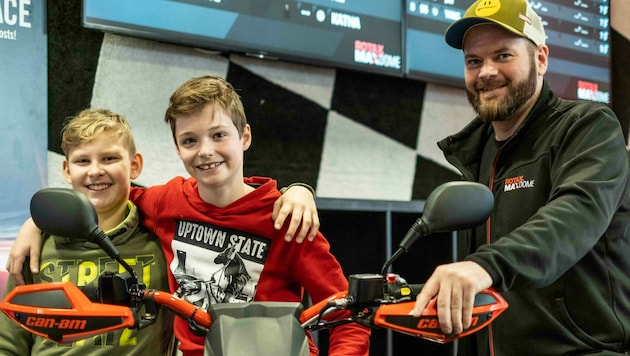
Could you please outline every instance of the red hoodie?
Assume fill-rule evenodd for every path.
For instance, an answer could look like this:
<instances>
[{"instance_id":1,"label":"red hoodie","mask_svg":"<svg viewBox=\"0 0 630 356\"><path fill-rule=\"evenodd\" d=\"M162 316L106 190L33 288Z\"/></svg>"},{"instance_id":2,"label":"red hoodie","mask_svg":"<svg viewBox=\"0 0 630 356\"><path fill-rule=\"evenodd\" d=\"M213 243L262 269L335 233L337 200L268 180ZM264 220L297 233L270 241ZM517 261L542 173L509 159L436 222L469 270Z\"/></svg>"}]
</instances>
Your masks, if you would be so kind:
<instances>
[{"instance_id":1,"label":"red hoodie","mask_svg":"<svg viewBox=\"0 0 630 356\"><path fill-rule=\"evenodd\" d=\"M305 288L314 302L322 300L337 292L347 290L348 283L337 260L330 252L327 240L320 232L312 243L286 243L283 238L287 228L278 231L273 228L272 213L274 203L280 196L275 180L262 177L245 178L245 182L257 189L222 209L205 202L199 197L196 179L176 177L164 185L147 188L133 188L129 198L142 210L143 224L156 233L160 240L170 268L169 281L171 292L205 309L209 303L226 302L271 301L301 302ZM331 328L329 356L368 355L370 330L354 323ZM203 355L204 337L197 336L190 330L186 321L177 317L174 326L175 334L180 343L180 349L186 356ZM317 355L318 351L309 335L311 355Z\"/></svg>"}]
</instances>

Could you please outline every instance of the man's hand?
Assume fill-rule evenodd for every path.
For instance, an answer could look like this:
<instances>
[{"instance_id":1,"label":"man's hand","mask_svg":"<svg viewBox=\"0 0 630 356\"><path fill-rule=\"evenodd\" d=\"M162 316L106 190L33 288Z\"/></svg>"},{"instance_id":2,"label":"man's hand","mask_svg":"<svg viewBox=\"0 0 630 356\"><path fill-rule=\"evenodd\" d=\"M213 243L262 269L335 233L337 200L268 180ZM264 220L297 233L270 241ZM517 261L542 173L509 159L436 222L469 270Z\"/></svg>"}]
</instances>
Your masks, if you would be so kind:
<instances>
[{"instance_id":1,"label":"man's hand","mask_svg":"<svg viewBox=\"0 0 630 356\"><path fill-rule=\"evenodd\" d=\"M293 185L274 203L272 216L274 223L274 228L279 231L283 226L288 216L291 216L288 229L285 236L285 241L291 241L299 227L299 231L296 237L297 243L302 243L307 236L309 241L313 241L319 229L320 223L313 193L308 189L302 186Z\"/></svg>"},{"instance_id":2,"label":"man's hand","mask_svg":"<svg viewBox=\"0 0 630 356\"><path fill-rule=\"evenodd\" d=\"M492 280L489 274L475 262L465 261L438 266L434 272L425 284L421 292L417 297L414 308L410 314L420 316L433 297L437 297L438 318L441 330L447 334L453 333L460 334L465 329L470 328L475 295L485 289L491 287Z\"/></svg>"},{"instance_id":3,"label":"man's hand","mask_svg":"<svg viewBox=\"0 0 630 356\"><path fill-rule=\"evenodd\" d=\"M23 264L27 256L30 256L30 269L33 274L39 273L39 259L41 248L41 232L30 217L22 226L19 231L15 241L10 250L6 266L7 271L14 277L16 285L23 285L25 282L22 274Z\"/></svg>"}]
</instances>

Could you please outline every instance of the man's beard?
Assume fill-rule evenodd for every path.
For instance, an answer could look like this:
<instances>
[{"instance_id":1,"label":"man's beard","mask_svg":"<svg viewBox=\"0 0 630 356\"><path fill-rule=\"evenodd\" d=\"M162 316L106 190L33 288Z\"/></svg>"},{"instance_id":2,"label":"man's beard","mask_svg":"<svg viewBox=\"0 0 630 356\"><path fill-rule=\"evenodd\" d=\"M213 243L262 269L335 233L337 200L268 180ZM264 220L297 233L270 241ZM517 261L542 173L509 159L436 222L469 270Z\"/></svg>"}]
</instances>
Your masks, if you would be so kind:
<instances>
[{"instance_id":1,"label":"man's beard","mask_svg":"<svg viewBox=\"0 0 630 356\"><path fill-rule=\"evenodd\" d=\"M484 87L492 87L501 85L507 83L508 90L504 100L500 102L497 97L489 101L481 102L478 92L466 89L467 96L469 101L481 120L485 122L500 121L506 120L519 111L523 106L535 93L537 80L535 63L530 63L530 72L527 78L517 83L514 83L508 80L507 82L489 81L484 83Z\"/></svg>"}]
</instances>

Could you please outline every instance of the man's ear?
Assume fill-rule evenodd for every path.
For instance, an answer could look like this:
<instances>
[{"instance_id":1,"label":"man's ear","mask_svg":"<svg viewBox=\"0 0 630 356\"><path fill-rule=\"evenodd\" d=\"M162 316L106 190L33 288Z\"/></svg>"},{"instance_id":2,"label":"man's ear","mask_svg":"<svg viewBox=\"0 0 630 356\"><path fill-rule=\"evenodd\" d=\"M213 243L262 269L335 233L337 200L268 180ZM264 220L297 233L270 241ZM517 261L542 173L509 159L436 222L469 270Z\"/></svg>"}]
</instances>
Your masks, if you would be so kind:
<instances>
[{"instance_id":1,"label":"man's ear","mask_svg":"<svg viewBox=\"0 0 630 356\"><path fill-rule=\"evenodd\" d=\"M137 152L131 157L130 168L130 178L133 180L139 177L142 171L143 167L143 155Z\"/></svg>"},{"instance_id":2,"label":"man's ear","mask_svg":"<svg viewBox=\"0 0 630 356\"><path fill-rule=\"evenodd\" d=\"M537 55L537 75L542 76L546 73L548 66L549 48L545 45L540 45L542 46L538 46Z\"/></svg>"},{"instance_id":3,"label":"man's ear","mask_svg":"<svg viewBox=\"0 0 630 356\"><path fill-rule=\"evenodd\" d=\"M250 146L251 146L252 140L252 135L251 128L249 124L246 124L244 128L242 137L243 151L247 151Z\"/></svg>"}]
</instances>

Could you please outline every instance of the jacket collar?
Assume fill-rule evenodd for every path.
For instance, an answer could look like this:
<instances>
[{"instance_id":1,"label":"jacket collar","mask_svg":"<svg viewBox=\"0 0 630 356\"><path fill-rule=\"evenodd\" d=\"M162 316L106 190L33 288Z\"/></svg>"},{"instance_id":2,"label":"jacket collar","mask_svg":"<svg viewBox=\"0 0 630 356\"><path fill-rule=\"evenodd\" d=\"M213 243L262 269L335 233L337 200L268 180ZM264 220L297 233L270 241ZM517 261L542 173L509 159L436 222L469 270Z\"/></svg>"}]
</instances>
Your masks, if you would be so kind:
<instances>
[{"instance_id":1,"label":"jacket collar","mask_svg":"<svg viewBox=\"0 0 630 356\"><path fill-rule=\"evenodd\" d=\"M480 160L483 149L487 141L494 133L491 123L482 122L477 115L467 126L465 126L461 131L449 136L438 142L438 146L443 152L447 161L457 167L467 180L476 180L476 173L471 172L478 172L478 163ZM541 114L546 110L557 100L557 96L553 93L546 80L544 80L540 96L523 122L521 123L514 136L518 140L519 133L527 129L535 122L539 119L545 117Z\"/></svg>"}]
</instances>

